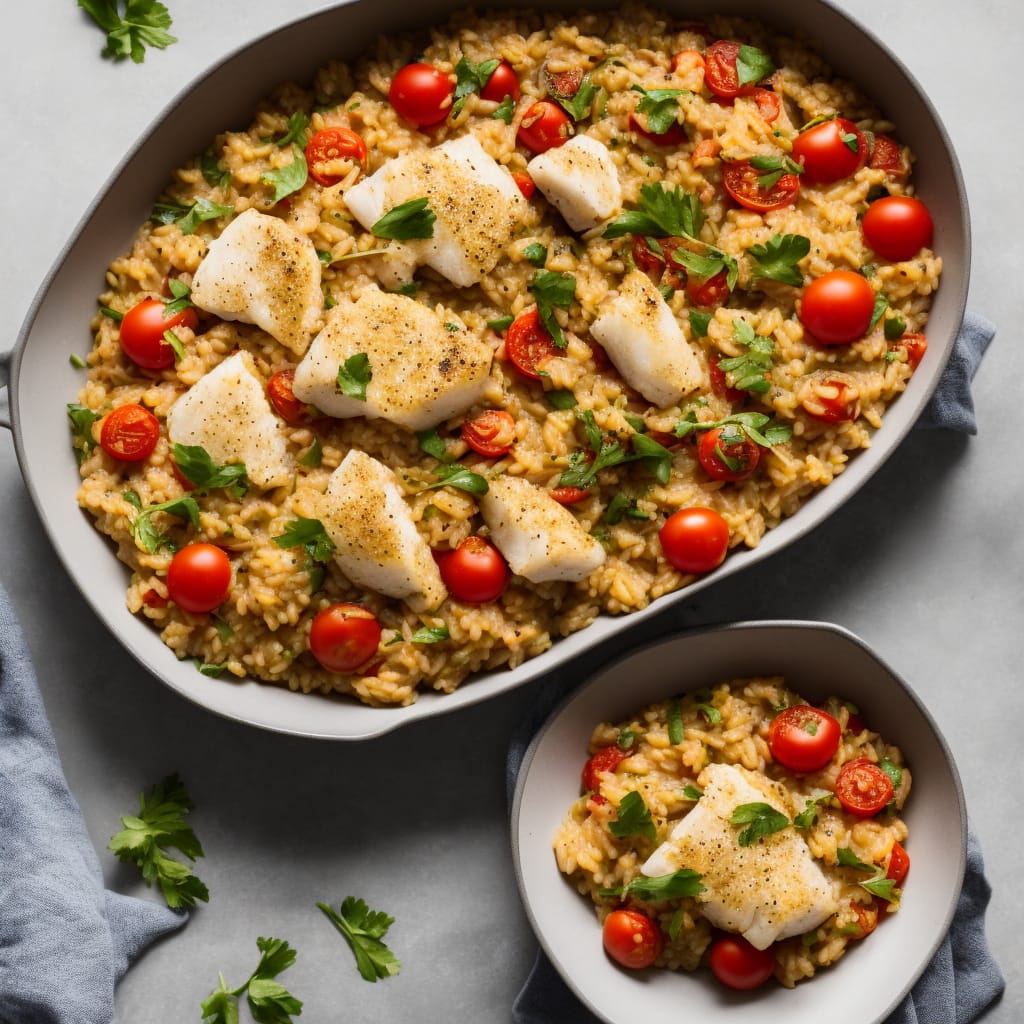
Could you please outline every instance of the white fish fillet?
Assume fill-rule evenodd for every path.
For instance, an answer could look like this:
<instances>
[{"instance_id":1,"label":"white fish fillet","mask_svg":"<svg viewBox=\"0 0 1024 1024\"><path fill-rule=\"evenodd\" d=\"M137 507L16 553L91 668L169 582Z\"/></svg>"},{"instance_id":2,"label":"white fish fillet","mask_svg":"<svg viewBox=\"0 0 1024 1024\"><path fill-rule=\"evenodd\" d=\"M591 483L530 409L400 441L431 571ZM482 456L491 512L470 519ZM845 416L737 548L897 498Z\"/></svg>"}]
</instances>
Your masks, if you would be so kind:
<instances>
[{"instance_id":1,"label":"white fish fillet","mask_svg":"<svg viewBox=\"0 0 1024 1024\"><path fill-rule=\"evenodd\" d=\"M385 163L380 169L345 192L345 200L354 217L368 230L391 209L413 199L427 198L429 208L436 216L432 238L392 242L392 278L407 277L416 266L426 264L462 288L479 283L495 266L510 241L525 209L523 197L510 173L496 162L473 135L466 135L429 149L409 151Z\"/></svg>"},{"instance_id":2,"label":"white fish fillet","mask_svg":"<svg viewBox=\"0 0 1024 1024\"><path fill-rule=\"evenodd\" d=\"M646 274L635 270L625 276L615 297L604 303L598 316L591 325L591 334L605 349L609 357L628 384L654 405L663 408L673 405L702 382L703 374L697 357L687 340L671 309Z\"/></svg>"},{"instance_id":3,"label":"white fish fillet","mask_svg":"<svg viewBox=\"0 0 1024 1024\"><path fill-rule=\"evenodd\" d=\"M212 242L194 277L190 298L195 305L223 319L240 321L258 326L297 355L302 356L322 322L323 296L321 285L321 264L312 241L285 221L250 208L232 220L225 230Z\"/></svg>"},{"instance_id":4,"label":"white fish fillet","mask_svg":"<svg viewBox=\"0 0 1024 1024\"><path fill-rule=\"evenodd\" d=\"M244 463L249 481L256 486L265 489L287 484L292 476L282 422L274 413L267 397L264 385L253 369L248 355L239 351L226 359L204 376L170 407L167 417L168 438L174 443L204 448L213 461L221 464Z\"/></svg>"},{"instance_id":5,"label":"white fish fillet","mask_svg":"<svg viewBox=\"0 0 1024 1024\"><path fill-rule=\"evenodd\" d=\"M797 830L791 826L764 837L750 846L741 848L737 838L743 827L729 824L735 809L742 804L767 803L791 817L783 794L762 776L734 765L710 764L697 779L704 793L693 809L674 828L669 839L652 854L640 869L645 876L658 876L686 868L700 872L706 890L697 897L707 918L720 928L741 934L756 948L765 949L775 941L810 931L836 912L838 905L836 887L826 877Z\"/></svg>"},{"instance_id":6,"label":"white fish fillet","mask_svg":"<svg viewBox=\"0 0 1024 1024\"><path fill-rule=\"evenodd\" d=\"M621 208L622 194L616 166L606 146L598 140L586 135L577 135L561 145L536 156L528 162L527 171L540 190L573 230L586 231L611 218Z\"/></svg>"},{"instance_id":7,"label":"white fish fillet","mask_svg":"<svg viewBox=\"0 0 1024 1024\"><path fill-rule=\"evenodd\" d=\"M411 297L385 292L373 285L362 289L357 300L343 299L329 313L325 325L296 369L293 386L296 397L339 419L357 416L386 419L410 430L423 430L466 410L483 396L494 354L490 346L450 315L443 318ZM338 368L358 353L367 355L371 375L365 401L342 394L337 388Z\"/></svg>"},{"instance_id":8,"label":"white fish fillet","mask_svg":"<svg viewBox=\"0 0 1024 1024\"><path fill-rule=\"evenodd\" d=\"M582 527L574 515L545 492L525 479L506 475L490 479L488 493L480 499L481 512L493 540L515 573L535 583L557 580L578 581L585 578L605 561L606 554L602 545Z\"/></svg>"},{"instance_id":9,"label":"white fish fillet","mask_svg":"<svg viewBox=\"0 0 1024 1024\"><path fill-rule=\"evenodd\" d=\"M352 582L397 599L402 599L416 612L432 610L442 603L447 593L429 546L420 534L392 470L366 453L352 449L329 478L327 490L319 502L319 518L335 546L334 559L342 571Z\"/></svg>"}]
</instances>

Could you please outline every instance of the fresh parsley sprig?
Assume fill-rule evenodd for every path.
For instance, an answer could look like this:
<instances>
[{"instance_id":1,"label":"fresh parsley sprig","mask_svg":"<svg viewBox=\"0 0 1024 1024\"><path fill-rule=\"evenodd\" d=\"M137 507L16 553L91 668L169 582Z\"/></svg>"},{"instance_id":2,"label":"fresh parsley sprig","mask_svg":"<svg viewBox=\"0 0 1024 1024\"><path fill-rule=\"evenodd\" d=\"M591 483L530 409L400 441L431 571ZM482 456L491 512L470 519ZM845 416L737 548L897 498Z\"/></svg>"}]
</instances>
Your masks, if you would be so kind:
<instances>
[{"instance_id":1,"label":"fresh parsley sprig","mask_svg":"<svg viewBox=\"0 0 1024 1024\"><path fill-rule=\"evenodd\" d=\"M771 417L764 413L750 412L735 413L716 421L697 421L692 411L687 417L677 422L673 432L676 437L686 437L693 433L722 427L735 426L759 445L769 447L788 441L792 435L792 429L789 425L773 422Z\"/></svg>"},{"instance_id":2,"label":"fresh parsley sprig","mask_svg":"<svg viewBox=\"0 0 1024 1024\"><path fill-rule=\"evenodd\" d=\"M130 490L124 492L124 499L139 511L131 526L131 530L137 545L150 554L162 549L177 550L177 545L173 539L157 530L152 521L153 514L164 513L188 520L193 528L198 528L200 513L198 503L191 495L185 495L160 503L144 507L138 494L134 491Z\"/></svg>"},{"instance_id":3,"label":"fresh parsley sprig","mask_svg":"<svg viewBox=\"0 0 1024 1024\"><path fill-rule=\"evenodd\" d=\"M118 61L130 58L135 64L144 62L146 47L165 49L178 40L168 30L173 22L166 6L156 0L125 0L124 4L116 0L78 0L78 6L87 13L106 34L106 44L100 55Z\"/></svg>"},{"instance_id":4,"label":"fresh parsley sprig","mask_svg":"<svg viewBox=\"0 0 1024 1024\"><path fill-rule=\"evenodd\" d=\"M358 970L364 980L371 982L398 974L402 963L382 940L395 919L382 911L371 911L364 900L349 896L344 899L337 910L325 902L317 902L316 906L321 910L350 947L355 957Z\"/></svg>"},{"instance_id":5,"label":"fresh parsley sprig","mask_svg":"<svg viewBox=\"0 0 1024 1024\"><path fill-rule=\"evenodd\" d=\"M766 393L770 388L769 374L772 367L774 348L774 343L771 337L756 334L751 325L741 318L736 318L733 323L733 338L747 350L738 356L719 359L718 367L726 373L729 386L759 394Z\"/></svg>"},{"instance_id":6,"label":"fresh parsley sprig","mask_svg":"<svg viewBox=\"0 0 1024 1024\"><path fill-rule=\"evenodd\" d=\"M235 1024L239 1021L238 1000L245 993L250 1012L257 1024L291 1024L292 1017L301 1015L302 1002L293 996L276 978L294 963L298 955L286 940L259 937L256 942L261 954L259 963L248 979L237 988L229 989L222 974L219 974L219 985L201 1005L203 1015L202 1024Z\"/></svg>"},{"instance_id":7,"label":"fresh parsley sprig","mask_svg":"<svg viewBox=\"0 0 1024 1024\"><path fill-rule=\"evenodd\" d=\"M680 110L678 98L692 94L687 89L647 89L635 83L631 89L640 93L642 97L636 106L636 112L646 116L647 129L651 134L661 135L667 132L677 123Z\"/></svg>"},{"instance_id":8,"label":"fresh parsley sprig","mask_svg":"<svg viewBox=\"0 0 1024 1024\"><path fill-rule=\"evenodd\" d=\"M654 842L656 838L656 828L650 811L640 793L636 791L629 791L617 805L617 817L608 823L609 831L617 838L628 838L639 837Z\"/></svg>"},{"instance_id":9,"label":"fresh parsley sprig","mask_svg":"<svg viewBox=\"0 0 1024 1024\"><path fill-rule=\"evenodd\" d=\"M567 347L567 340L555 314L555 309L568 310L575 298L576 280L575 275L544 270L539 270L528 286L536 301L540 318L559 350Z\"/></svg>"},{"instance_id":10,"label":"fresh parsley sprig","mask_svg":"<svg viewBox=\"0 0 1024 1024\"><path fill-rule=\"evenodd\" d=\"M227 490L232 497L240 500L250 487L244 463L217 464L202 446L193 446L176 443L172 447L173 456L182 475L203 492L219 488Z\"/></svg>"},{"instance_id":11,"label":"fresh parsley sprig","mask_svg":"<svg viewBox=\"0 0 1024 1024\"><path fill-rule=\"evenodd\" d=\"M356 353L345 360L339 366L336 378L336 387L339 393L347 397L360 401L367 401L367 389L373 375L367 353Z\"/></svg>"},{"instance_id":12,"label":"fresh parsley sprig","mask_svg":"<svg viewBox=\"0 0 1024 1024\"><path fill-rule=\"evenodd\" d=\"M738 835L738 842L741 847L748 847L753 845L761 838L783 829L790 824L789 818L764 801L737 805L730 819L730 825L747 825Z\"/></svg>"},{"instance_id":13,"label":"fresh parsley sprig","mask_svg":"<svg viewBox=\"0 0 1024 1024\"><path fill-rule=\"evenodd\" d=\"M698 196L684 191L677 186L667 190L661 183L647 183L641 187L637 209L625 212L610 222L603 233L603 238L614 239L629 234L658 237L679 236L698 238L705 217Z\"/></svg>"},{"instance_id":14,"label":"fresh parsley sprig","mask_svg":"<svg viewBox=\"0 0 1024 1024\"><path fill-rule=\"evenodd\" d=\"M809 254L811 241L806 236L795 234L776 234L763 245L759 244L750 247L747 251L756 264L752 275L754 280L769 279L798 287L803 284L803 276L797 268L798 262Z\"/></svg>"},{"instance_id":15,"label":"fresh parsley sprig","mask_svg":"<svg viewBox=\"0 0 1024 1024\"><path fill-rule=\"evenodd\" d=\"M396 240L424 239L433 237L436 214L430 209L427 197L422 197L409 200L394 207L388 211L371 226L371 233L377 237Z\"/></svg>"},{"instance_id":16,"label":"fresh parsley sprig","mask_svg":"<svg viewBox=\"0 0 1024 1024\"><path fill-rule=\"evenodd\" d=\"M500 63L500 59L491 59L478 63L472 62L463 54L455 67L456 83L453 103L450 116L457 116L462 109L469 95L482 90Z\"/></svg>"},{"instance_id":17,"label":"fresh parsley sprig","mask_svg":"<svg viewBox=\"0 0 1024 1024\"><path fill-rule=\"evenodd\" d=\"M630 452L626 449L617 437L603 435L590 409L578 414L586 435L589 451L577 450L570 454L568 467L559 478L558 487L570 487L589 488L602 470L613 466L631 462L642 462L660 483L667 483L671 472L672 452L643 433L635 433L630 436Z\"/></svg>"},{"instance_id":18,"label":"fresh parsley sprig","mask_svg":"<svg viewBox=\"0 0 1024 1024\"><path fill-rule=\"evenodd\" d=\"M83 462L95 448L97 443L93 436L92 430L93 424L102 418L100 414L79 403L69 403L66 407L72 433L72 442L76 457L79 463Z\"/></svg>"}]
</instances>

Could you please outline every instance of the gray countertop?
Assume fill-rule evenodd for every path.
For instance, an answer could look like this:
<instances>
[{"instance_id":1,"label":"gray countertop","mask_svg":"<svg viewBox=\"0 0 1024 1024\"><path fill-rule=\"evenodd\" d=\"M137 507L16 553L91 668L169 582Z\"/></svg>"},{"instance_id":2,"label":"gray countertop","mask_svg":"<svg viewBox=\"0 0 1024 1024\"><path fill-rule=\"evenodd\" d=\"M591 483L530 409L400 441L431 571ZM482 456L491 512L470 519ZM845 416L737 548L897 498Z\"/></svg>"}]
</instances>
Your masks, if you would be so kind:
<instances>
[{"instance_id":1,"label":"gray countertop","mask_svg":"<svg viewBox=\"0 0 1024 1024\"><path fill-rule=\"evenodd\" d=\"M508 837L504 769L508 739L531 705L530 685L489 702L357 744L314 742L257 731L214 716L172 694L122 650L81 599L49 546L21 478L10 435L0 436L0 577L26 630L69 783L83 810L111 888L144 894L136 878L103 849L141 790L173 770L183 774L198 808L191 817L208 853L197 869L213 894L181 931L155 946L130 970L116 994L120 1021L161 1024L200 1020L199 1002L217 985L217 971L240 981L255 964L257 935L284 936L300 953L284 981L306 1003L302 1020L505 1022L536 947L518 899ZM972 210L974 253L969 305L1001 329L975 380L978 436L916 431L843 511L790 548L644 624L641 640L681 626L737 618L813 618L837 621L869 642L924 698L952 748L963 779L971 824L981 839L994 894L988 921L989 939L1009 981L1007 995L985 1019L992 1024L1024 1020L1024 901L1017 824L1024 816L1017 761L1024 708L1019 634L1024 476L1014 425L1024 360L1015 328L1024 320L1019 176L1020 144L1012 59L1024 43L1024 8L1014 0L994 0L971 7L943 0L928 5L844 0L842 6L889 44L929 93L959 152ZM168 0L180 43L136 66L99 60L102 36L69 0L14 4L6 15L7 58L0 64L5 116L0 196L8 255L0 282L0 313L11 345L37 288L87 206L121 156L170 99L220 53L298 16L330 5L310 1ZM352 893L396 916L388 939L405 963L399 977L371 987L360 980L341 941L311 905Z\"/></svg>"}]
</instances>

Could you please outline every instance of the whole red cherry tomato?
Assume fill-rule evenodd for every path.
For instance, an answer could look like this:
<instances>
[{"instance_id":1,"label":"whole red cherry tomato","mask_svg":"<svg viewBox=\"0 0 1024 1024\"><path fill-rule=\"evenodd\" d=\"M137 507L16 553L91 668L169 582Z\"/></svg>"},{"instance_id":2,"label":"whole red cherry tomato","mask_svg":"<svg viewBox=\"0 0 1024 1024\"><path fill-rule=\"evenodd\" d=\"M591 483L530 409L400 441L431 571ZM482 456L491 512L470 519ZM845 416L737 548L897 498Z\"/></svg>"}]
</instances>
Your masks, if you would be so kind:
<instances>
[{"instance_id":1,"label":"whole red cherry tomato","mask_svg":"<svg viewBox=\"0 0 1024 1024\"><path fill-rule=\"evenodd\" d=\"M310 176L322 187L330 187L341 181L347 171L344 167L340 169L345 173L336 173L338 161L355 161L365 168L367 159L367 148L361 136L352 129L340 126L323 129L313 134L306 146L305 155Z\"/></svg>"},{"instance_id":2,"label":"whole red cherry tomato","mask_svg":"<svg viewBox=\"0 0 1024 1024\"><path fill-rule=\"evenodd\" d=\"M219 606L226 600L230 588L232 572L229 557L220 547L204 542L189 543L175 553L168 568L166 581L169 596L177 605L186 611L197 614L211 611Z\"/></svg>"},{"instance_id":3,"label":"whole red cherry tomato","mask_svg":"<svg viewBox=\"0 0 1024 1024\"><path fill-rule=\"evenodd\" d=\"M843 765L837 777L834 789L836 795L844 809L858 817L872 817L881 811L894 796L894 788L891 779L879 766L866 757L861 757L850 761Z\"/></svg>"},{"instance_id":4,"label":"whole red cherry tomato","mask_svg":"<svg viewBox=\"0 0 1024 1024\"><path fill-rule=\"evenodd\" d=\"M855 124L846 118L836 117L812 126L801 132L794 141L791 154L794 161L804 166L803 178L814 183L828 184L850 176L864 166L868 156L866 140Z\"/></svg>"},{"instance_id":5,"label":"whole red cherry tomato","mask_svg":"<svg viewBox=\"0 0 1024 1024\"><path fill-rule=\"evenodd\" d=\"M477 535L470 535L453 550L442 555L438 560L442 580L452 596L458 600L475 604L481 604L495 601L504 592L508 578L508 566L498 549L488 540Z\"/></svg>"},{"instance_id":6,"label":"whole red cherry tomato","mask_svg":"<svg viewBox=\"0 0 1024 1024\"><path fill-rule=\"evenodd\" d=\"M697 457L703 469L714 479L730 482L742 480L752 475L759 463L761 455L761 447L748 436L742 428L732 423L721 427L715 427L702 433L697 445Z\"/></svg>"},{"instance_id":7,"label":"whole red cherry tomato","mask_svg":"<svg viewBox=\"0 0 1024 1024\"><path fill-rule=\"evenodd\" d=\"M148 298L142 300L124 314L119 329L119 340L124 353L141 368L154 370L169 367L175 362L175 352L164 333L179 327L186 327L194 331L198 325L198 317L194 308L189 306L167 315L167 305L160 299Z\"/></svg>"},{"instance_id":8,"label":"whole red cherry tomato","mask_svg":"<svg viewBox=\"0 0 1024 1024\"><path fill-rule=\"evenodd\" d=\"M730 988L745 991L757 988L768 980L774 972L776 957L772 947L762 950L757 949L741 936L724 936L712 943L709 955L709 965L718 981Z\"/></svg>"},{"instance_id":9,"label":"whole red cherry tomato","mask_svg":"<svg viewBox=\"0 0 1024 1024\"><path fill-rule=\"evenodd\" d=\"M100 445L106 453L116 459L133 462L146 459L153 451L159 438L160 426L158 419L150 410L138 404L130 403L114 408L103 420L100 429Z\"/></svg>"},{"instance_id":10,"label":"whole red cherry tomato","mask_svg":"<svg viewBox=\"0 0 1024 1024\"><path fill-rule=\"evenodd\" d=\"M933 221L927 206L919 199L908 196L893 195L883 197L871 203L862 220L862 227L865 243L878 255L887 260L895 262L910 260L923 249L932 246L934 228Z\"/></svg>"},{"instance_id":11,"label":"whole red cherry tomato","mask_svg":"<svg viewBox=\"0 0 1024 1024\"><path fill-rule=\"evenodd\" d=\"M815 279L804 290L798 317L819 345L846 345L861 338L867 333L874 311L875 293L863 275L847 270L833 270Z\"/></svg>"},{"instance_id":12,"label":"whole red cherry tomato","mask_svg":"<svg viewBox=\"0 0 1024 1024\"><path fill-rule=\"evenodd\" d=\"M435 66L421 62L413 62L402 67L395 75L389 88L388 98L395 110L401 117L419 127L431 126L447 118L453 102L455 87L449 76Z\"/></svg>"},{"instance_id":13,"label":"whole red cherry tomato","mask_svg":"<svg viewBox=\"0 0 1024 1024\"><path fill-rule=\"evenodd\" d=\"M517 133L517 142L535 154L543 153L550 149L563 145L571 135L571 119L562 107L553 100L537 100L528 107L520 123Z\"/></svg>"},{"instance_id":14,"label":"whole red cherry tomato","mask_svg":"<svg viewBox=\"0 0 1024 1024\"><path fill-rule=\"evenodd\" d=\"M381 627L374 613L361 605L350 603L337 603L322 610L314 617L309 634L309 649L316 659L326 670L341 673L353 672L370 660L377 651L381 637Z\"/></svg>"},{"instance_id":15,"label":"whole red cherry tomato","mask_svg":"<svg viewBox=\"0 0 1024 1024\"><path fill-rule=\"evenodd\" d=\"M817 772L831 761L840 743L842 731L838 720L824 710L806 705L795 705L782 710L770 722L768 734L768 743L773 759L794 772Z\"/></svg>"},{"instance_id":16,"label":"whole red cherry tomato","mask_svg":"<svg viewBox=\"0 0 1024 1024\"><path fill-rule=\"evenodd\" d=\"M651 919L637 910L619 909L611 912L604 922L602 932L603 945L609 956L621 965L631 969L641 969L649 966L655 961L663 946L663 940L660 931Z\"/></svg>"},{"instance_id":17,"label":"whole red cherry tomato","mask_svg":"<svg viewBox=\"0 0 1024 1024\"><path fill-rule=\"evenodd\" d=\"M695 574L709 572L724 561L729 545L729 527L723 517L712 509L704 507L691 507L678 510L669 517L661 528L659 536L665 558L673 567L682 572Z\"/></svg>"},{"instance_id":18,"label":"whole red cherry tomato","mask_svg":"<svg viewBox=\"0 0 1024 1024\"><path fill-rule=\"evenodd\" d=\"M509 96L514 102L520 98L520 87L518 77L515 71L509 63L503 60L494 70L483 87L480 91L481 98L495 102L500 102Z\"/></svg>"}]
</instances>

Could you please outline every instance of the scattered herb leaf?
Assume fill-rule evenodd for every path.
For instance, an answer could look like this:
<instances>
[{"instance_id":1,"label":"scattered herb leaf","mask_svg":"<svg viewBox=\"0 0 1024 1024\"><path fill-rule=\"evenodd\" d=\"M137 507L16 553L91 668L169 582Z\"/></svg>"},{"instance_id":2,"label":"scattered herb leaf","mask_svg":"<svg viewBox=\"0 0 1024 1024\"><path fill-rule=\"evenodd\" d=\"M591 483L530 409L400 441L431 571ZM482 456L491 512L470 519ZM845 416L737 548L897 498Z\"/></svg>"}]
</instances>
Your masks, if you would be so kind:
<instances>
[{"instance_id":1,"label":"scattered herb leaf","mask_svg":"<svg viewBox=\"0 0 1024 1024\"><path fill-rule=\"evenodd\" d=\"M373 982L399 973L402 964L382 940L395 919L381 911L371 911L363 900L349 896L344 899L337 910L325 902L317 902L316 906L321 910L350 947L354 955L360 976L366 981Z\"/></svg>"},{"instance_id":2,"label":"scattered herb leaf","mask_svg":"<svg viewBox=\"0 0 1024 1024\"><path fill-rule=\"evenodd\" d=\"M366 401L368 385L372 379L372 371L370 367L368 354L364 353L356 353L348 358L339 367L336 379L336 387L339 392L347 397L360 401Z\"/></svg>"},{"instance_id":3,"label":"scattered herb leaf","mask_svg":"<svg viewBox=\"0 0 1024 1024\"><path fill-rule=\"evenodd\" d=\"M781 830L791 823L789 819L769 804L761 801L738 805L734 810L729 824L748 826L738 834L738 842L741 847L749 847L765 836Z\"/></svg>"},{"instance_id":4,"label":"scattered herb leaf","mask_svg":"<svg viewBox=\"0 0 1024 1024\"><path fill-rule=\"evenodd\" d=\"M393 207L371 226L371 233L378 237L397 240L422 239L433 237L436 215L429 207L427 197L415 198Z\"/></svg>"}]
</instances>

